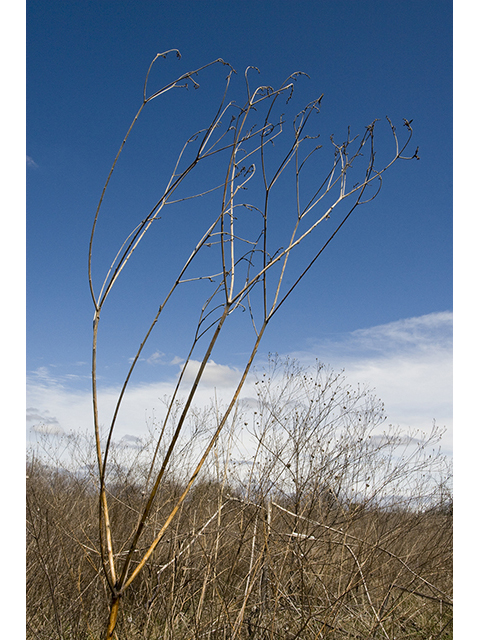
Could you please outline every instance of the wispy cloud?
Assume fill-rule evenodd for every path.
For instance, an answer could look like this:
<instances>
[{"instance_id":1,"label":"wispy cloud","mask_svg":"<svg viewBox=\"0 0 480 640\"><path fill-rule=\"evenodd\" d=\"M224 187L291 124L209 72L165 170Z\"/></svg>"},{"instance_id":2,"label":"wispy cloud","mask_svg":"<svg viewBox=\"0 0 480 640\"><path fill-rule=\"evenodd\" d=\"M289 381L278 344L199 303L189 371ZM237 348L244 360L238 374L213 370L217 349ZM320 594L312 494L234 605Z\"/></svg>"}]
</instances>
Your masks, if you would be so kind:
<instances>
[{"instance_id":1,"label":"wispy cloud","mask_svg":"<svg viewBox=\"0 0 480 640\"><path fill-rule=\"evenodd\" d=\"M240 379L240 372L236 369L225 365L217 364L212 360L207 363L201 379L202 386L206 385L212 388L227 388L232 387L238 383ZM185 382L189 383L193 382L201 366L201 361L191 360L188 364L184 376Z\"/></svg>"},{"instance_id":2,"label":"wispy cloud","mask_svg":"<svg viewBox=\"0 0 480 640\"><path fill-rule=\"evenodd\" d=\"M27 427L44 424L42 432L46 433L49 422L46 418L50 415L55 415L56 423L67 433L73 431L83 432L93 429L93 414L91 392L73 389L68 386L68 379L64 376L60 377L52 375L49 367L43 367L27 376L27 403L35 410L27 412ZM172 396L182 367L176 362L178 373L160 381L129 386L124 397L115 430L115 441L127 436L142 437L154 420L160 420L165 411L165 399ZM209 406L216 395L217 401L229 401L240 376L237 370L226 365L221 365L212 361L207 364L203 380L196 393L194 404L199 407ZM103 430L107 429L114 412L120 389L116 386L100 386L98 396L100 425ZM187 368L179 394L179 399L185 399L187 393L200 365L198 361L192 361ZM254 391L251 384L245 388L247 395L254 396Z\"/></svg>"},{"instance_id":3,"label":"wispy cloud","mask_svg":"<svg viewBox=\"0 0 480 640\"><path fill-rule=\"evenodd\" d=\"M449 312L440 312L412 318L404 319L387 324L365 329L360 329L351 333L349 341L357 350L361 348L373 352L387 355L393 351L405 350L419 352L424 352L439 348L450 350L452 346L453 332L453 314Z\"/></svg>"},{"instance_id":4,"label":"wispy cloud","mask_svg":"<svg viewBox=\"0 0 480 640\"><path fill-rule=\"evenodd\" d=\"M337 336L336 340L317 341L308 351L288 354L308 366L318 358L336 370L345 369L347 384L366 384L385 404L388 422L401 427L430 431L434 419L439 427L446 426L447 432L442 446L447 453L452 449L452 313L447 312L406 319ZM89 391L71 390L67 377L53 376L49 367L42 367L27 378L27 401L31 408L28 425L43 424L45 429L55 424L66 432L91 430L93 422L92 399ZM142 437L155 417L160 419L164 410L164 398L172 395L181 367L181 362L179 358L168 364L178 366L178 374L153 383L134 385L127 390L120 413L115 437L117 441L126 436ZM210 361L207 366L195 399L196 406L207 406L215 396L219 401L228 402L234 389L240 378L240 372L236 368ZM107 428L114 410L119 391L118 387L103 387L99 393L100 420L103 427ZM183 390L180 394L184 398L201 364L192 360L185 373ZM246 383L241 397L254 404L255 385L251 380ZM160 361L164 354L155 351L153 362ZM48 421L54 415L56 422Z\"/></svg>"},{"instance_id":5,"label":"wispy cloud","mask_svg":"<svg viewBox=\"0 0 480 640\"><path fill-rule=\"evenodd\" d=\"M40 423L33 425L32 430L34 432L40 434L55 435L53 436L63 435L64 431L62 427L58 424L40 422Z\"/></svg>"},{"instance_id":6,"label":"wispy cloud","mask_svg":"<svg viewBox=\"0 0 480 640\"><path fill-rule=\"evenodd\" d=\"M334 340L317 341L308 352L300 352L293 355L306 364L311 363L313 355L336 369L344 369L348 381L352 384L367 384L384 403L388 417L388 422L428 431L435 419L438 426L448 428L443 442L445 450L451 450L452 444L453 410L453 314L449 312L439 312L359 330L338 337Z\"/></svg>"},{"instance_id":7,"label":"wispy cloud","mask_svg":"<svg viewBox=\"0 0 480 640\"><path fill-rule=\"evenodd\" d=\"M26 159L26 165L33 168L38 168L38 166L36 162L29 156L27 154Z\"/></svg>"},{"instance_id":8,"label":"wispy cloud","mask_svg":"<svg viewBox=\"0 0 480 640\"><path fill-rule=\"evenodd\" d=\"M163 359L165 355L164 353L157 350L148 358L147 357L147 362L152 365L155 365L163 363L164 361Z\"/></svg>"},{"instance_id":9,"label":"wispy cloud","mask_svg":"<svg viewBox=\"0 0 480 640\"><path fill-rule=\"evenodd\" d=\"M34 432L42 434L59 435L63 434L64 432L56 417L51 415L48 409L39 410L35 407L27 407L26 416L27 424L29 424Z\"/></svg>"}]
</instances>

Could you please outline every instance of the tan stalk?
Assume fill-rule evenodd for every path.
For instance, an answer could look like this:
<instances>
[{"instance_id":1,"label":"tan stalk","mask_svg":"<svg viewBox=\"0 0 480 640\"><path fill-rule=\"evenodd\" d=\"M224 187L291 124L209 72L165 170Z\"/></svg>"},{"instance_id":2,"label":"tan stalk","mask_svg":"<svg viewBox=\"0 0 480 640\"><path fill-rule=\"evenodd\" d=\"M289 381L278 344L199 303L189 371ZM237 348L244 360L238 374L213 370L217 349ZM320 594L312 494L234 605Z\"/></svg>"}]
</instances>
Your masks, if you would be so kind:
<instances>
[{"instance_id":1,"label":"tan stalk","mask_svg":"<svg viewBox=\"0 0 480 640\"><path fill-rule=\"evenodd\" d=\"M257 351L266 326L265 322L260 332L254 348L230 403L216 430L209 443L205 449L199 462L184 491L151 545L135 569L122 586L123 591L128 587L142 569L162 538L165 532L179 509L183 503L205 462L209 454L225 424L231 412L235 406Z\"/></svg>"}]
</instances>

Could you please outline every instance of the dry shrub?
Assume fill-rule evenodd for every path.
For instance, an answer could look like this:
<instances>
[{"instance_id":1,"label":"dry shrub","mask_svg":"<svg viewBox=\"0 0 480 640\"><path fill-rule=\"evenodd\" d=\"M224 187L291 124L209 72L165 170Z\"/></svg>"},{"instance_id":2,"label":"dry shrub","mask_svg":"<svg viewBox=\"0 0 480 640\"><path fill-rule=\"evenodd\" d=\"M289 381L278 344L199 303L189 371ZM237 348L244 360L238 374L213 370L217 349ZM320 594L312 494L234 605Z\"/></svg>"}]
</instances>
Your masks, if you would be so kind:
<instances>
[{"instance_id":1,"label":"dry shrub","mask_svg":"<svg viewBox=\"0 0 480 640\"><path fill-rule=\"evenodd\" d=\"M255 414L237 412L236 420L248 424L254 446L244 460L235 440L239 425L233 423L216 448L165 536L124 596L116 630L117 638L290 638L436 638L445 640L452 637L452 507L449 466L437 447L440 434L435 428L430 436L406 438L390 427L377 437L384 417L382 404L367 391L348 387L343 377L320 365L308 372L292 362L272 362L268 382L259 382L259 400ZM66 436L46 454L50 436L45 436L42 446L28 456L27 471L27 638L101 638L110 594L102 568L98 535L98 480L93 473L93 444ZM106 485L118 556L126 552L144 505L153 439L139 448L114 446ZM183 467L178 461L165 476L147 524L146 538L153 537L183 490L188 471L186 460L194 458L195 438L183 447ZM134 567L145 551L140 545L132 560ZM207 413L198 414L204 424Z\"/></svg>"}]
</instances>

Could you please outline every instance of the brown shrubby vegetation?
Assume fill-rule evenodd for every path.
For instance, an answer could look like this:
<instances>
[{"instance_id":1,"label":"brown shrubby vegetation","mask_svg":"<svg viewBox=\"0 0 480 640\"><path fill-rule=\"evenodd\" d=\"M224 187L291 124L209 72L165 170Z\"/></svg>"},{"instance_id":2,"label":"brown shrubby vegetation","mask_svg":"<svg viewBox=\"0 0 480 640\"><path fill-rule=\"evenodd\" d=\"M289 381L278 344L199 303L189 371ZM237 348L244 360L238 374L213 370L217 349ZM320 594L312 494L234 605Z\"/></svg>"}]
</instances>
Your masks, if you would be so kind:
<instances>
[{"instance_id":1,"label":"brown shrubby vegetation","mask_svg":"<svg viewBox=\"0 0 480 640\"><path fill-rule=\"evenodd\" d=\"M327 638L452 638L452 503L449 466L438 448L441 433L435 427L430 434L405 435L386 425L383 405L368 390L349 386L343 376L319 364L309 369L273 358L264 374L257 375L258 402L238 407L167 532L123 597L115 632L118 638L306 639ZM46 435L29 454L27 464L27 638L102 638L111 594L103 571L98 536L98 477L95 472L94 445L85 438L70 435L55 440ZM154 423L143 445L112 444L109 472L105 482L117 556L127 552L146 499L152 476L148 464L157 441ZM216 427L218 408L197 412L161 484L146 525L145 540L154 537L182 493L203 441ZM146 551L140 542L131 562L135 567Z\"/></svg>"}]
</instances>

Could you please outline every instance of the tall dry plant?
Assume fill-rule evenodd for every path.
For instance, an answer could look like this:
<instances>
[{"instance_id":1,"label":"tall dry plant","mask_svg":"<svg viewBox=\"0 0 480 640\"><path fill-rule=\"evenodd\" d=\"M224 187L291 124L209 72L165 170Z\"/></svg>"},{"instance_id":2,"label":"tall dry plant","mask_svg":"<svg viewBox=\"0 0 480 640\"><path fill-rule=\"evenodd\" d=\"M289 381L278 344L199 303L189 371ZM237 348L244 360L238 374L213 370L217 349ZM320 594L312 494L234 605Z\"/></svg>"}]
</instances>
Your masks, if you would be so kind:
<instances>
[{"instance_id":1,"label":"tall dry plant","mask_svg":"<svg viewBox=\"0 0 480 640\"><path fill-rule=\"evenodd\" d=\"M155 55L146 75L141 105L125 136L106 180L94 219L89 250L89 280L94 309L92 364L93 410L99 480L99 529L102 563L111 596L106 638L113 638L122 598L147 564L185 500L235 406L268 324L355 210L379 194L384 173L400 159L418 158L417 153L404 155L412 136L411 124L405 119L406 139L400 143L394 124L387 118L392 145L390 158L378 167L375 143L378 120L368 125L361 136L348 137L341 143L330 137L331 156L325 169L320 136L314 122L320 111L322 95L288 117L294 103L294 83L303 73L293 73L278 89L264 85L252 88L250 78L257 70L250 66L245 73L245 99L241 106L227 99L235 70L220 59L179 76L150 94L148 82L154 63L177 50ZM105 485L111 456L113 435L127 387L147 341L174 293L189 295L184 285L191 281L212 286L198 310L199 318L178 382L167 409L164 426L168 424L189 365L195 356L200 364L170 438L165 448L162 427L147 477L145 501L137 521L128 536L127 551L113 529L111 509ZM174 88L198 85L197 76L215 64L228 70L223 96L208 126L193 134L181 148L171 173L150 211L142 214L118 250L99 289L93 275L94 242L104 196L121 153L145 107ZM154 222L167 215L170 207L208 196L212 199L211 218L204 221L204 229L187 254L185 262L169 286L143 338L124 381L102 443L98 399L97 363L100 317L125 267ZM201 454L191 476L156 533L146 542L143 537L181 433L185 428L195 395L208 363L234 312L247 309L253 326L252 341L238 385ZM202 189L184 192L183 188L204 164L209 172L201 177ZM184 243L187 235L180 230L172 243ZM301 245L303 263L297 257ZM252 199L246 199L247 187ZM290 266L288 283L285 277Z\"/></svg>"}]
</instances>

